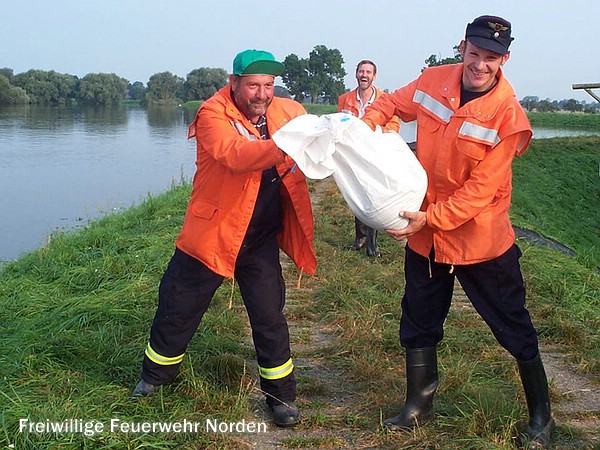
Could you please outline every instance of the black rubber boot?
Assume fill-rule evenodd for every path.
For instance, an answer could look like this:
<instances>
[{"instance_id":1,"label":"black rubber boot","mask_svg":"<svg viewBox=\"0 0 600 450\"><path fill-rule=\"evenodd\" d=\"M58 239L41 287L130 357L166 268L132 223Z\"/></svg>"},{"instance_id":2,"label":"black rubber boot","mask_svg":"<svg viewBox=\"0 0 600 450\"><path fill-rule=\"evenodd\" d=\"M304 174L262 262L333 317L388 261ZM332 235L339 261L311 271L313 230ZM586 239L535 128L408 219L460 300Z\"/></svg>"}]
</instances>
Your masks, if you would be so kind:
<instances>
[{"instance_id":1,"label":"black rubber boot","mask_svg":"<svg viewBox=\"0 0 600 450\"><path fill-rule=\"evenodd\" d=\"M274 423L279 427L294 427L299 423L300 419L300 413L294 402L280 402L274 405L270 406L271 411L272 409Z\"/></svg>"},{"instance_id":2,"label":"black rubber boot","mask_svg":"<svg viewBox=\"0 0 600 450\"><path fill-rule=\"evenodd\" d=\"M355 217L355 239L353 244L347 247L348 250L358 251L365 247L367 243L367 227Z\"/></svg>"},{"instance_id":3,"label":"black rubber boot","mask_svg":"<svg viewBox=\"0 0 600 450\"><path fill-rule=\"evenodd\" d=\"M529 361L517 361L520 376L524 389L529 415L529 421L527 429L527 435L528 439L524 447L531 450L539 450L548 448L550 443L551 435L555 427L555 422L551 415L551 410L547 379L544 367L539 352L536 357Z\"/></svg>"},{"instance_id":4,"label":"black rubber boot","mask_svg":"<svg viewBox=\"0 0 600 450\"><path fill-rule=\"evenodd\" d=\"M155 394L160 389L160 385L156 385L149 383L142 379L140 380L134 389L131 395L131 398L149 397Z\"/></svg>"},{"instance_id":5,"label":"black rubber boot","mask_svg":"<svg viewBox=\"0 0 600 450\"><path fill-rule=\"evenodd\" d=\"M434 417L433 402L433 398L439 382L438 376L436 347L427 347L429 348L409 349L406 350L406 373L407 387L405 403L397 416L384 421L384 425L390 430L397 430L410 428L423 425Z\"/></svg>"},{"instance_id":6,"label":"black rubber boot","mask_svg":"<svg viewBox=\"0 0 600 450\"><path fill-rule=\"evenodd\" d=\"M378 248L377 243L377 239L378 231L370 227L366 227L366 235L367 247L366 252L367 256L374 257L382 257L381 253Z\"/></svg>"}]
</instances>

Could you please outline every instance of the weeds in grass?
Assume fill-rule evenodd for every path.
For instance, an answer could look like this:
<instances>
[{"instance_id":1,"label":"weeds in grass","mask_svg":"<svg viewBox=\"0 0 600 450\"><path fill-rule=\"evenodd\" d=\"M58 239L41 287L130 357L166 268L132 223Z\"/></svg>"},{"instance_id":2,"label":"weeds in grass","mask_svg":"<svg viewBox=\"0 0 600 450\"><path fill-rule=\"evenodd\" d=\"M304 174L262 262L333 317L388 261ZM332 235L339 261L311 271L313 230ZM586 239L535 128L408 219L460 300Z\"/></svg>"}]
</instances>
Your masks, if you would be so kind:
<instances>
[{"instance_id":1,"label":"weeds in grass","mask_svg":"<svg viewBox=\"0 0 600 450\"><path fill-rule=\"evenodd\" d=\"M253 418L250 406L258 394L253 348L249 337L248 320L237 290L227 282L220 288L189 348L178 376L155 396L132 403L128 396L138 377L144 348L155 308L158 283L172 251L190 192L186 184L118 215L110 215L76 233L58 233L48 246L5 266L0 273L0 327L2 334L0 401L2 405L0 446L27 449L241 448L250 446L251 436L198 433L101 433L91 436L75 433L19 432L19 419L38 421L78 418L108 423L114 418L127 422L173 422L185 420L201 423L208 418L230 421ZM323 327L334 336L327 344L303 351L301 358L316 360L335 371L335 379L324 380L299 367L299 394L305 420L298 431L280 441L287 448L340 448L357 438L364 447L404 449L505 449L514 447L520 424L526 417L525 404L514 362L498 345L482 320L465 304L454 305L446 323L446 335L439 348L440 384L434 403L438 415L432 423L408 432L388 433L381 425L383 419L396 414L404 399L404 355L397 338L403 289L403 247L382 233L379 245L385 257L374 259L344 249L353 236L353 218L331 179L311 183L311 191L321 193L320 207L315 217L317 250L320 266L316 277L303 279L300 288L290 289L296 297L288 316L302 324L292 346L311 346L311 328ZM580 370L597 376L600 362L600 288L596 253L582 251L593 239L589 221L572 219L599 213L598 196L588 199L589 208L576 199L587 193L575 187L552 194L561 198L558 210L531 201L552 184L546 179L566 167L570 178L588 178L574 160L587 164L581 153L599 147L597 139L551 141L564 154L546 171L537 168L545 152L515 170L517 201L512 213L519 222L542 231L578 250L576 259L519 241L524 254L521 261L528 294L527 300L542 342L563 348ZM586 448L585 437L559 425L558 442L566 448ZM347 389L353 401L332 412L327 398L333 387ZM289 266L285 278L296 281L299 273Z\"/></svg>"}]
</instances>

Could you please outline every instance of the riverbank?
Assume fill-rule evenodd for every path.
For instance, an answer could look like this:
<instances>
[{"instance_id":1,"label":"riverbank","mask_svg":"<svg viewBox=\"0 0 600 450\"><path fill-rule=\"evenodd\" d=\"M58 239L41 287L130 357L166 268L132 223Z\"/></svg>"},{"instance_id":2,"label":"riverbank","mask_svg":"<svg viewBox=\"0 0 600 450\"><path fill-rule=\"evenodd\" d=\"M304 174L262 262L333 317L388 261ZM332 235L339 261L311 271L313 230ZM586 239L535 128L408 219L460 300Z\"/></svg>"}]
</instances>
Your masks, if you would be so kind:
<instances>
[{"instance_id":1,"label":"riverbank","mask_svg":"<svg viewBox=\"0 0 600 450\"><path fill-rule=\"evenodd\" d=\"M280 430L271 426L257 391L256 367L245 312L238 291L225 281L190 346L178 377L155 397L134 403L128 397L138 378L143 351L154 312L158 282L171 254L188 200L190 185L176 186L163 195L148 198L139 206L94 222L77 232L54 234L49 245L11 263L0 274L0 324L2 335L0 391L3 407L0 446L19 448L223 448L378 448L511 449L526 417L525 402L514 365L464 299L457 297L447 322L447 332L439 353L442 382L436 398L437 421L413 433L385 433L379 420L394 413L404 397L403 358L397 339L403 281L402 270L403 248L384 235L380 243L384 256L376 261L343 249L352 236L353 218L331 179L310 182L315 208L316 244L320 266L315 277L299 279L299 273L289 263L284 267L288 284L288 313L299 382L299 402L304 418L298 430ZM530 309L544 349L560 355L566 366L590 382L581 389L597 389L600 372L600 278L584 249L594 247L582 218L599 213L597 166L600 138L554 139L551 147L539 144L515 162L515 203L512 212L516 225L536 230L576 250L576 257L519 241ZM116 419L121 423L241 422L268 423L266 434L189 432L133 433L103 431L89 436L82 433L27 432L19 429L21 418L36 423L62 422L70 419L107 424ZM575 393L550 380L557 421L556 449L590 449L599 442L600 412L592 406L569 410Z\"/></svg>"},{"instance_id":2,"label":"riverbank","mask_svg":"<svg viewBox=\"0 0 600 450\"><path fill-rule=\"evenodd\" d=\"M565 111L548 113L530 112L526 113L533 127L561 129L569 129L594 132L597 133L600 128L600 114L571 113ZM309 114L323 115L337 112L337 105L317 104L302 104ZM183 104L182 107L193 113L198 109L201 103L200 101L191 101Z\"/></svg>"}]
</instances>

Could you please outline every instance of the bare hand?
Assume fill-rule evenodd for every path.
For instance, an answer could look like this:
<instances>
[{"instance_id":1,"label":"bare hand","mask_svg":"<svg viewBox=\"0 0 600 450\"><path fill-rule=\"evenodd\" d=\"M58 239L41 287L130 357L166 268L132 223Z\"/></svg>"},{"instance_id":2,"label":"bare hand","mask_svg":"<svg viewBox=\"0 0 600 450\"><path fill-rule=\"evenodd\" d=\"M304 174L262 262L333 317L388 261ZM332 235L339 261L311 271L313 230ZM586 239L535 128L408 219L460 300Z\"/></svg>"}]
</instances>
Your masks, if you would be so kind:
<instances>
[{"instance_id":1,"label":"bare hand","mask_svg":"<svg viewBox=\"0 0 600 450\"><path fill-rule=\"evenodd\" d=\"M408 224L405 228L398 230L385 230L390 236L399 241L404 240L417 232L426 225L426 213L421 211L414 212L402 211L398 215L409 220Z\"/></svg>"}]
</instances>

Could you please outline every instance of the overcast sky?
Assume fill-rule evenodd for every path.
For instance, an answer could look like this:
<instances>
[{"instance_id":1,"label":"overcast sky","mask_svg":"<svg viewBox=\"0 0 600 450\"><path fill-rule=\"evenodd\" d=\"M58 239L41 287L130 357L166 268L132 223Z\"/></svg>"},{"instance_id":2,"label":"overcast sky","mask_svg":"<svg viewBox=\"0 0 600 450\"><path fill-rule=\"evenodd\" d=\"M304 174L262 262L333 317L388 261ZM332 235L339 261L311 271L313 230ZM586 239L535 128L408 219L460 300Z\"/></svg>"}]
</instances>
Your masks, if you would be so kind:
<instances>
[{"instance_id":1,"label":"overcast sky","mask_svg":"<svg viewBox=\"0 0 600 450\"><path fill-rule=\"evenodd\" d=\"M505 71L519 98L530 95L557 100L567 98L594 101L586 92L571 90L572 83L600 83L600 3L596 0L504 0L500 1L446 0L317 0L289 1L113 0L28 0L3 2L0 23L0 67L12 68L16 74L32 69L50 70L82 77L89 73L116 73L132 82L141 80L145 85L152 74L168 71L184 78L191 70L201 67L224 68L229 74L233 57L241 50L255 48L271 51L281 61L292 52L305 59L317 44L340 50L345 62L347 88L355 88L354 67L360 59L372 59L378 66L377 85L383 89L395 90L418 76L426 58L435 53L440 58L452 56L454 46L463 38L466 24L481 14L500 15L512 22L514 41Z\"/></svg>"}]
</instances>

